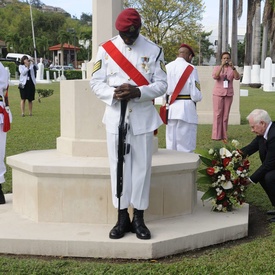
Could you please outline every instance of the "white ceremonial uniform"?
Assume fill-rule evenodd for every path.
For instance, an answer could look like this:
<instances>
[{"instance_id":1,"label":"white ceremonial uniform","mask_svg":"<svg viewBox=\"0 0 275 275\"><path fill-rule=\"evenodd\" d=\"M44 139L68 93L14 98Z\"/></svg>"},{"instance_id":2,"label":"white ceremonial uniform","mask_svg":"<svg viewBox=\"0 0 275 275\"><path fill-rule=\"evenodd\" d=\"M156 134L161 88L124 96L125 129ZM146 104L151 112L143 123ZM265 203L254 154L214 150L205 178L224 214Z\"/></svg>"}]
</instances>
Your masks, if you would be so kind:
<instances>
[{"instance_id":1,"label":"white ceremonial uniform","mask_svg":"<svg viewBox=\"0 0 275 275\"><path fill-rule=\"evenodd\" d=\"M166 65L168 86L167 93L170 97L171 96L180 78L187 67L189 65L194 67L194 69L179 94L180 95L190 95L191 99L182 99L176 100L169 106L168 123L166 126L166 148L168 149L186 152L193 152L196 147L196 141L198 118L196 110L196 102L202 101L202 93L201 95L199 80L197 71L195 67L189 63L184 58L178 57L175 60Z\"/></svg>"},{"instance_id":2,"label":"white ceremonial uniform","mask_svg":"<svg viewBox=\"0 0 275 275\"><path fill-rule=\"evenodd\" d=\"M158 46L140 34L133 45L129 46L124 43L120 36L112 37L112 42L121 52L142 74L148 80L149 85L138 86L141 93L140 98L135 98L130 100L127 107L128 113L127 118L131 129L127 132L127 141L130 145L130 153L125 156L125 162L123 186L123 193L121 199L121 210L131 206L142 211L149 206L149 197L151 170L153 139L153 133L162 123L162 122L152 100L162 95L166 92L167 86L163 52ZM116 196L116 180L118 137L118 128L120 117L120 102L113 98L115 87L128 83L132 85L137 85L117 64L107 53L104 48L100 46L98 51L90 84L92 90L100 100L106 103L106 107L103 119L103 122L106 126L108 151L110 166L113 200L114 207L118 208L118 200Z\"/></svg>"},{"instance_id":3,"label":"white ceremonial uniform","mask_svg":"<svg viewBox=\"0 0 275 275\"><path fill-rule=\"evenodd\" d=\"M4 160L5 158L6 141L6 137L7 133L3 131L3 127L4 117L2 113L0 113L0 184L4 183L5 181L4 175L6 172L6 168ZM8 84L9 76L7 71L4 67L0 61L0 94L1 98L0 105L1 107L5 107L4 93L8 86Z\"/></svg>"}]
</instances>

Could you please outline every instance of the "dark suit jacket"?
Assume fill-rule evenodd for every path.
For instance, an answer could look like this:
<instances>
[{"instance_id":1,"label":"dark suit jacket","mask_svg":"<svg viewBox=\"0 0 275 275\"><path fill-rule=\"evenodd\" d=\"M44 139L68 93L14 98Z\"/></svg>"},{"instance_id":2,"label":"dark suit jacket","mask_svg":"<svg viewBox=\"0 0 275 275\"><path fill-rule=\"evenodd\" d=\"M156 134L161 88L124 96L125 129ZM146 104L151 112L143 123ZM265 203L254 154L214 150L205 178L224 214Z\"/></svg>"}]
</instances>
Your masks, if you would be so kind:
<instances>
[{"instance_id":1,"label":"dark suit jacket","mask_svg":"<svg viewBox=\"0 0 275 275\"><path fill-rule=\"evenodd\" d=\"M242 148L241 151L243 152L244 156L249 156L253 154L258 151L259 151L259 155L262 162L262 164L250 177L251 180L255 183L265 179L264 178L265 174L270 171L275 170L275 122L272 122L272 124L268 132L267 136L267 140L265 140L263 136L258 136L248 145Z\"/></svg>"}]
</instances>

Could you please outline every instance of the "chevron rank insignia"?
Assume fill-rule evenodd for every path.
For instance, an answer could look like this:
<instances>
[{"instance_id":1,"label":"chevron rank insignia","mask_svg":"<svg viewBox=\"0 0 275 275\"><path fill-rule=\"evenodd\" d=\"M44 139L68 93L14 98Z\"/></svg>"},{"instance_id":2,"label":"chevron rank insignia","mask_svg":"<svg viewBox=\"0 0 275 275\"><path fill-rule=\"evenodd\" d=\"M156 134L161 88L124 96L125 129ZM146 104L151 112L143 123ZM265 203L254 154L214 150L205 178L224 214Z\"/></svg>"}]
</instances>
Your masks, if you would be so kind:
<instances>
[{"instance_id":1,"label":"chevron rank insignia","mask_svg":"<svg viewBox=\"0 0 275 275\"><path fill-rule=\"evenodd\" d=\"M97 71L101 69L102 64L102 60L99 60L94 64L92 74L93 74Z\"/></svg>"},{"instance_id":2,"label":"chevron rank insignia","mask_svg":"<svg viewBox=\"0 0 275 275\"><path fill-rule=\"evenodd\" d=\"M196 81L195 80L195 85L198 90L200 91L200 83Z\"/></svg>"}]
</instances>

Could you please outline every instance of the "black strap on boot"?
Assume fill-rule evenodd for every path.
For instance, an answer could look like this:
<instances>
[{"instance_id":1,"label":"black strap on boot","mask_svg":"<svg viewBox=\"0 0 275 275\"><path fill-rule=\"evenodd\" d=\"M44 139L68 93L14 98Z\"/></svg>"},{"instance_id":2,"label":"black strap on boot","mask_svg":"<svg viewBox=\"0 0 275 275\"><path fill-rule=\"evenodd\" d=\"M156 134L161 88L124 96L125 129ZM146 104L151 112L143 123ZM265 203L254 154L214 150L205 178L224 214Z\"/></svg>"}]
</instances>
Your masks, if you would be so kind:
<instances>
[{"instance_id":1,"label":"black strap on boot","mask_svg":"<svg viewBox=\"0 0 275 275\"><path fill-rule=\"evenodd\" d=\"M118 239L122 238L125 234L126 233L131 231L131 224L129 214L127 208L125 209L119 210L119 216L118 220L116 224L112 229L109 234L109 238L114 239Z\"/></svg>"},{"instance_id":2,"label":"black strap on boot","mask_svg":"<svg viewBox=\"0 0 275 275\"><path fill-rule=\"evenodd\" d=\"M132 232L135 233L136 233L137 238L142 239L149 239L151 238L151 234L149 230L146 226L144 222L143 213L144 215L144 210L140 210L134 209L134 214L132 224Z\"/></svg>"}]
</instances>

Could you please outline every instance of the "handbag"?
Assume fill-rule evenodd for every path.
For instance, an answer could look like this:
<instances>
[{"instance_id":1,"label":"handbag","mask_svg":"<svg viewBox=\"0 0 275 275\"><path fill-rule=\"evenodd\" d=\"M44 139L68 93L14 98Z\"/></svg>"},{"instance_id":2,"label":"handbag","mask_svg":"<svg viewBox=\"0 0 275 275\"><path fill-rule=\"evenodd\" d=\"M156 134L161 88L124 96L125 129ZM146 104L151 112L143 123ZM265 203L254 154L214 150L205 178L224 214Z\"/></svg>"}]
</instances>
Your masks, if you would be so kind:
<instances>
[{"instance_id":1,"label":"handbag","mask_svg":"<svg viewBox=\"0 0 275 275\"><path fill-rule=\"evenodd\" d=\"M18 89L24 89L24 84L20 83L19 82Z\"/></svg>"},{"instance_id":2,"label":"handbag","mask_svg":"<svg viewBox=\"0 0 275 275\"><path fill-rule=\"evenodd\" d=\"M193 67L189 65L188 65L179 80L171 97L170 103L169 100L169 95L167 95L166 100L166 104L160 107L160 116L164 124L167 124L168 122L169 105L171 105L176 99L180 92L184 86L188 78L192 72L193 71Z\"/></svg>"}]
</instances>

